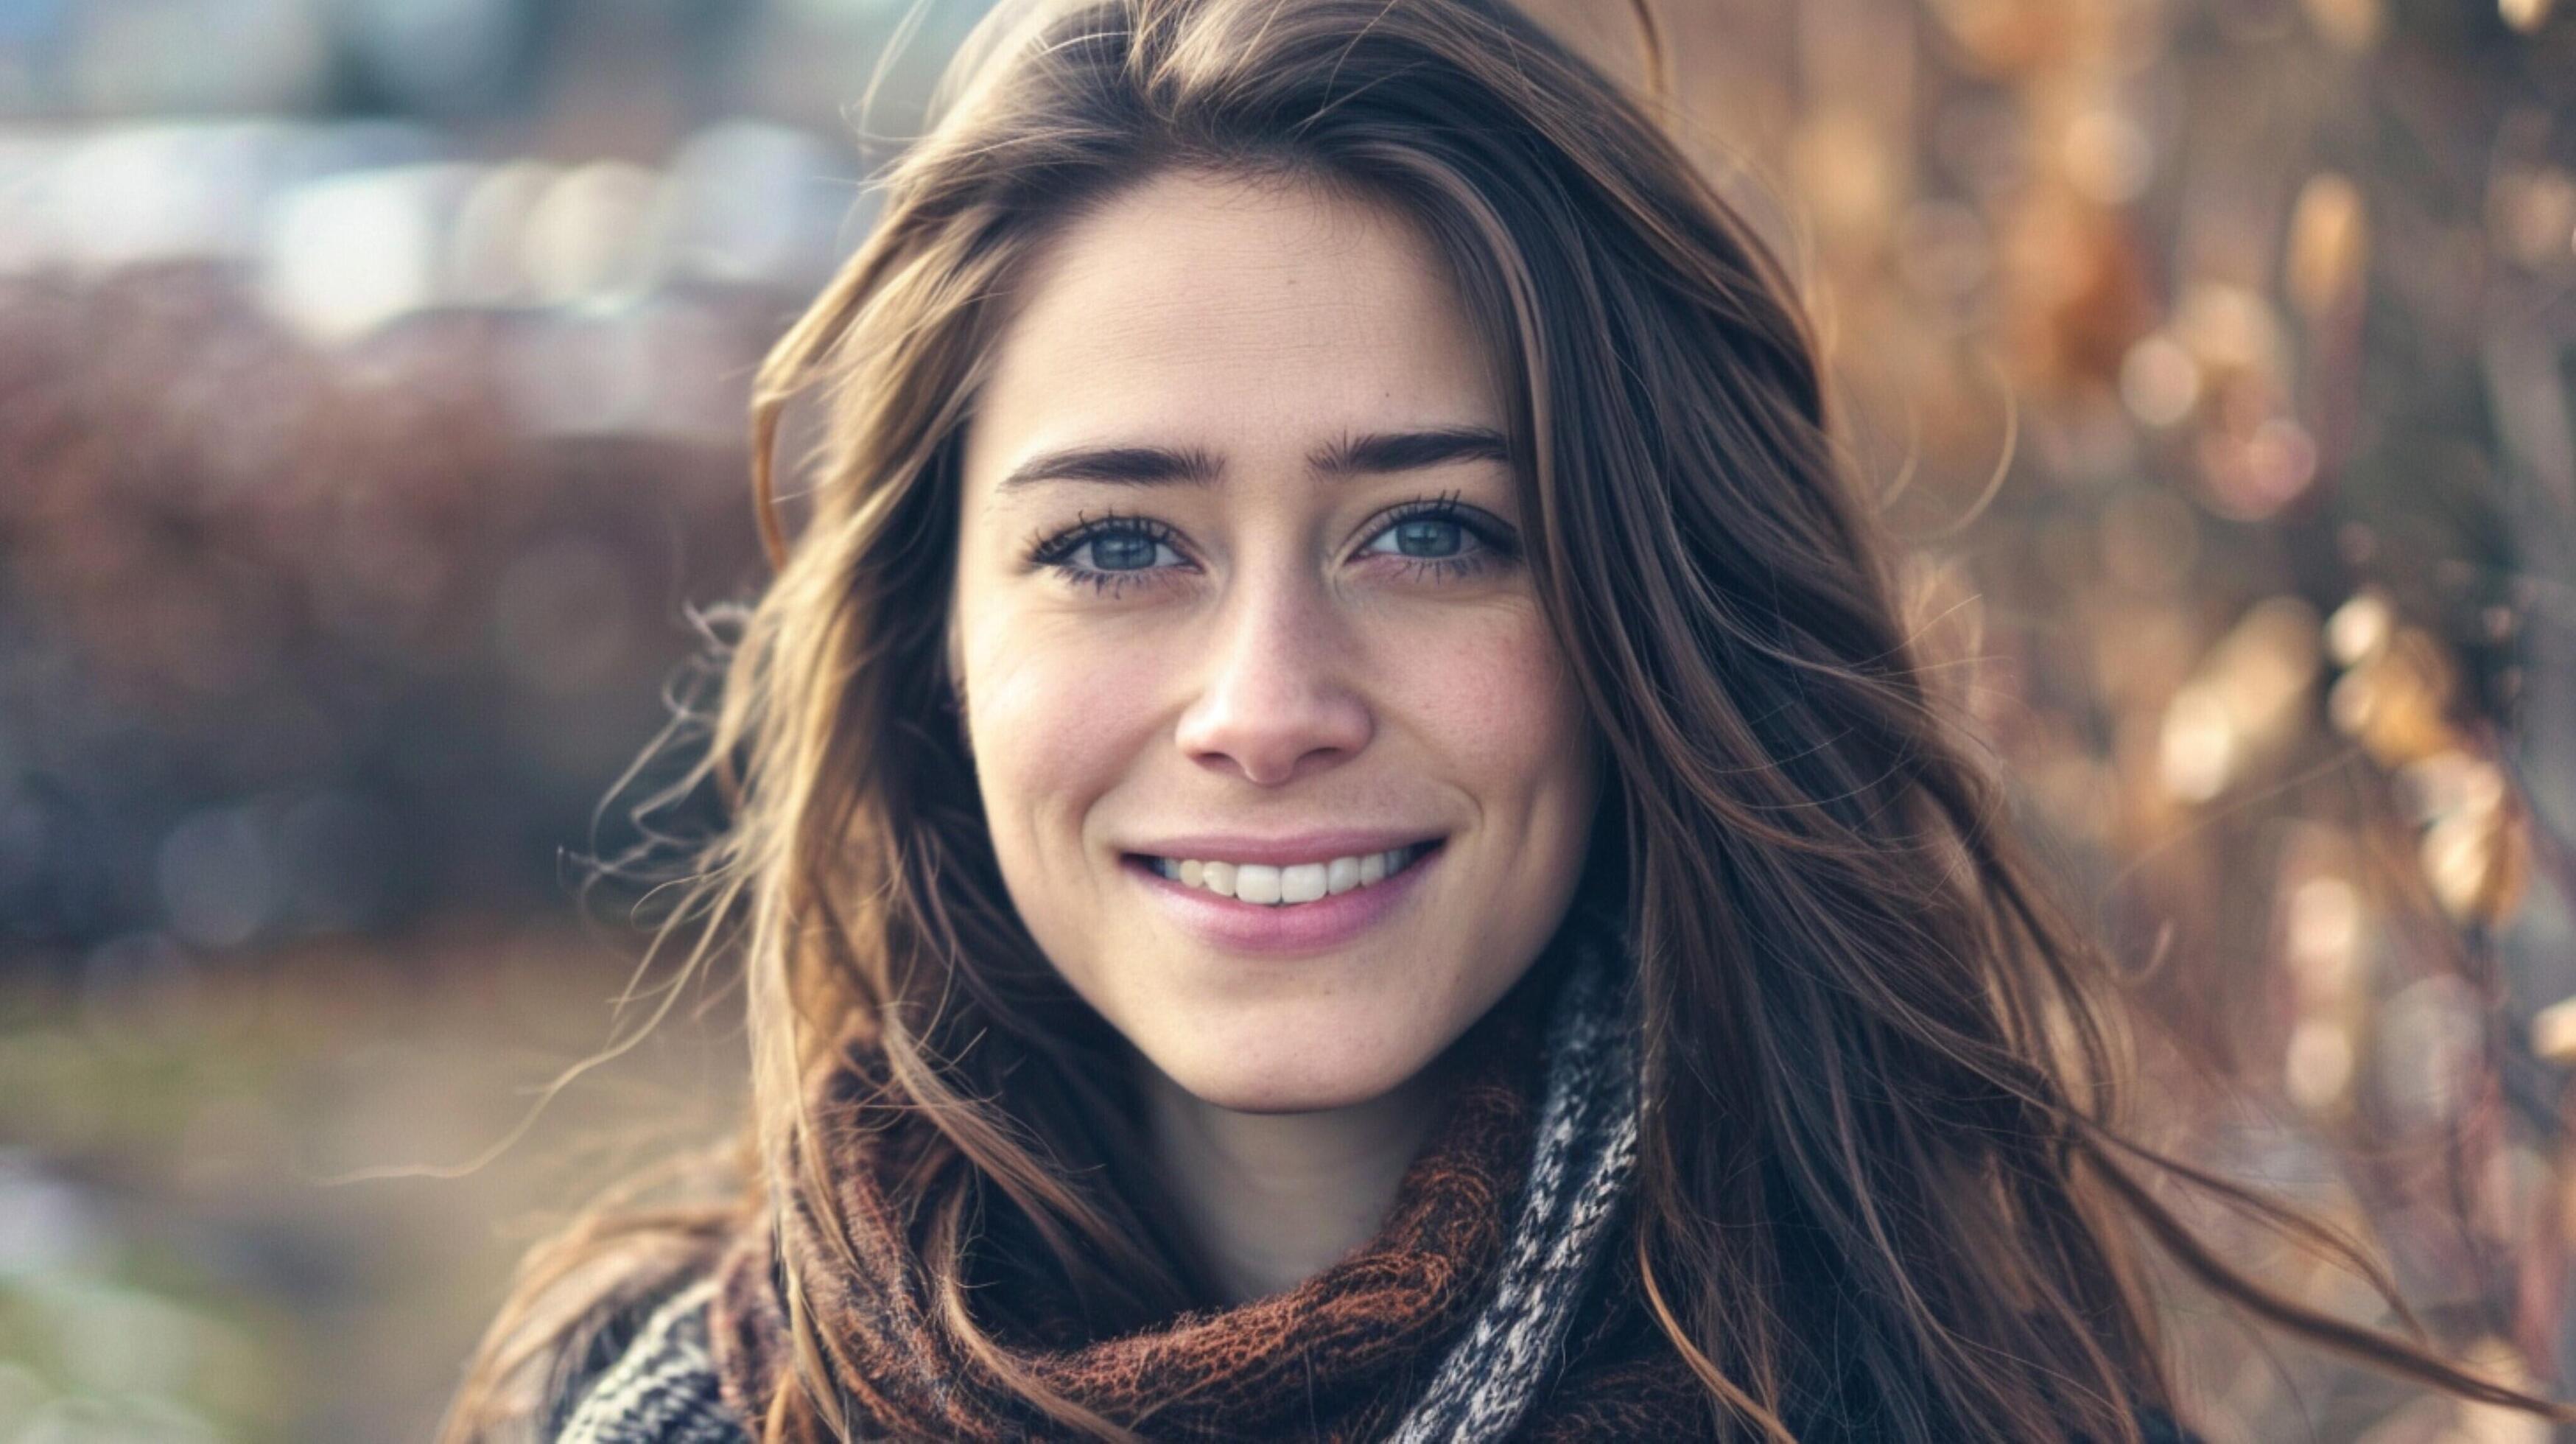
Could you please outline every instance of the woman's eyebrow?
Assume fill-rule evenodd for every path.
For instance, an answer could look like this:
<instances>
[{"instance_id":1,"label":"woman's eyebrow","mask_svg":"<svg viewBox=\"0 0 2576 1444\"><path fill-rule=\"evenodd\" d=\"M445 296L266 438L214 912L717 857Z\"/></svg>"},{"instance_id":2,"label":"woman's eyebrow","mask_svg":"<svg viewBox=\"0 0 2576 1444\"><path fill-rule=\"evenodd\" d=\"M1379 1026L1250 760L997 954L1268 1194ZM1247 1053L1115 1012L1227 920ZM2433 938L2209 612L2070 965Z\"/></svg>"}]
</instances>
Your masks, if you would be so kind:
<instances>
[{"instance_id":1,"label":"woman's eyebrow","mask_svg":"<svg viewBox=\"0 0 2576 1444\"><path fill-rule=\"evenodd\" d=\"M1132 485L1185 484L1204 487L1215 483L1223 473L1223 458L1204 449L1149 446L1073 447L1040 454L1016 466L998 485L1002 493L1049 481L1080 481ZM1406 471L1471 460L1508 460L1508 445L1500 432L1482 426L1455 426L1346 436L1309 454L1308 467L1321 474L1336 477Z\"/></svg>"},{"instance_id":2,"label":"woman's eyebrow","mask_svg":"<svg viewBox=\"0 0 2576 1444\"><path fill-rule=\"evenodd\" d=\"M1509 453L1505 439L1499 432L1480 426L1457 426L1351 436L1309 455L1309 468L1329 476L1407 471L1468 460L1508 461Z\"/></svg>"}]
</instances>

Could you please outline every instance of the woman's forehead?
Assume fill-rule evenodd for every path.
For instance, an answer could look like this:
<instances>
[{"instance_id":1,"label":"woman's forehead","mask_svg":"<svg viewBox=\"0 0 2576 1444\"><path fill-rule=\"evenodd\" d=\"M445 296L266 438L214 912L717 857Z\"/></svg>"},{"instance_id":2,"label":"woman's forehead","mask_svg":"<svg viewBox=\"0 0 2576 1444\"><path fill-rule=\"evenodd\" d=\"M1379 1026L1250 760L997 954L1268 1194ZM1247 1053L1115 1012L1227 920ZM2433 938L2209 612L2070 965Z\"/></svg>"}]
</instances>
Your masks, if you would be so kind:
<instances>
[{"instance_id":1,"label":"woman's forehead","mask_svg":"<svg viewBox=\"0 0 2576 1444\"><path fill-rule=\"evenodd\" d=\"M1000 338L969 434L968 481L988 486L1034 454L1080 446L1166 443L1303 456L1340 435L1472 426L1501 430L1503 420L1477 329L1457 297L1444 260L1410 221L1392 208L1305 185L1254 184L1179 171L1135 186L1068 226L1035 261Z\"/></svg>"}]
</instances>

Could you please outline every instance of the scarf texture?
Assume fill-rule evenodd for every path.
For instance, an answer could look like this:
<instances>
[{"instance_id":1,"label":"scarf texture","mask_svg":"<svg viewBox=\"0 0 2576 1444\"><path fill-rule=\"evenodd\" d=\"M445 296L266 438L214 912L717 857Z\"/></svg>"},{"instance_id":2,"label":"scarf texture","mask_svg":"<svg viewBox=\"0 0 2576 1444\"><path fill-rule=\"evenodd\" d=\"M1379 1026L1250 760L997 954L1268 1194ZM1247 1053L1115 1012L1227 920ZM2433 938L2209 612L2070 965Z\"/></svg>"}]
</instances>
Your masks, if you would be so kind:
<instances>
[{"instance_id":1,"label":"scarf texture","mask_svg":"<svg viewBox=\"0 0 2576 1444\"><path fill-rule=\"evenodd\" d=\"M1003 1334L1014 1365L1065 1397L1156 1440L1385 1440L1400 1444L1674 1437L1706 1432L1699 1388L1633 1298L1613 1252L1636 1149L1637 1084L1624 959L1610 946L1576 942L1542 1016L1498 1006L1461 1038L1454 1083L1376 1235L1349 1255L1288 1291L1230 1307L1186 1312L1148 1330L1084 1338L1072 1298L1020 1299L1036 1326ZM974 1442L1070 1438L1073 1432L1025 1405L949 1328L907 1242L902 1209L866 1132L847 1122L881 1077L866 1049L843 1048L821 1086L822 1147L848 1228L838 1240L800 1197L772 1230L741 1240L718 1265L708 1323L721 1398L740 1419L760 1420L792 1355L781 1288L783 1269L802 1280L818 1340L858 1437Z\"/></svg>"},{"instance_id":2,"label":"scarf texture","mask_svg":"<svg viewBox=\"0 0 2576 1444\"><path fill-rule=\"evenodd\" d=\"M1433 1131L1408 1168L1378 1233L1350 1255L1291 1290L1230 1308L1192 1311L1145 1329L1094 1339L1079 1324L1079 1302L1035 1285L1003 1340L1015 1365L1060 1393L1152 1440L1566 1444L1712 1437L1706 1395L1637 1299L1625 1218L1637 1138L1637 1085L1626 954L1609 945L1576 943L1540 1017L1509 998L1469 1030ZM835 1241L800 1200L778 1225L749 1225L714 1264L638 1309L639 1324L619 1324L607 1360L561 1381L541 1436L561 1444L749 1444L792 1357L781 1291L787 1269L804 1281L816 1339L856 1439L993 1443L1077 1437L1021 1402L942 1322L928 1281L906 1245L896 1191L849 1104L882 1080L867 1049L844 1048L819 1083L827 1172L851 1227ZM2148 1444L2200 1444L2160 1410L2139 1417ZM1827 1428L1822 1438L1870 1438L1866 1425Z\"/></svg>"}]
</instances>

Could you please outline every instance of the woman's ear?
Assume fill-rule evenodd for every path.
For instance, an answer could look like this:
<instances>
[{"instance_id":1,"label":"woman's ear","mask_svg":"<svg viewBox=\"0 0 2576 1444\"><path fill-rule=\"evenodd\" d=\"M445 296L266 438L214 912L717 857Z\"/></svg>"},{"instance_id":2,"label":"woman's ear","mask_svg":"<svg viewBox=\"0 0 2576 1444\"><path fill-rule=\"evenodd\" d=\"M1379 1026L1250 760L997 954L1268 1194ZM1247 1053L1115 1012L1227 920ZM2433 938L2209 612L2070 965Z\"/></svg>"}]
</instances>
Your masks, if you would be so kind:
<instances>
[{"instance_id":1,"label":"woman's ear","mask_svg":"<svg viewBox=\"0 0 2576 1444\"><path fill-rule=\"evenodd\" d=\"M955 610L951 607L944 631L943 656L943 672L946 684L946 704L962 717L965 711L963 681L963 648Z\"/></svg>"},{"instance_id":2,"label":"woman's ear","mask_svg":"<svg viewBox=\"0 0 2576 1444\"><path fill-rule=\"evenodd\" d=\"M973 758L972 736L968 726L963 677L963 649L955 612L952 607L945 630L941 666L943 677L940 702L952 715L961 746L969 763Z\"/></svg>"}]
</instances>

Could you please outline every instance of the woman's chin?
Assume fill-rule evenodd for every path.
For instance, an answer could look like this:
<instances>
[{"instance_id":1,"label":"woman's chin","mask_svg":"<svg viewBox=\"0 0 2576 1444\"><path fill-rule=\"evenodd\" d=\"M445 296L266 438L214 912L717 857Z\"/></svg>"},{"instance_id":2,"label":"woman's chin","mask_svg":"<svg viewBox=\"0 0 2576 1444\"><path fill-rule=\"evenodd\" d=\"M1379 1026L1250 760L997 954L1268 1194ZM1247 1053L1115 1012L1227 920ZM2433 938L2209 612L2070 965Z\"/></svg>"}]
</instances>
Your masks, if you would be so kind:
<instances>
[{"instance_id":1,"label":"woman's chin","mask_svg":"<svg viewBox=\"0 0 2576 1444\"><path fill-rule=\"evenodd\" d=\"M1204 1104L1239 1112L1286 1113L1323 1111L1363 1104L1397 1090L1437 1053L1436 1039L1422 1038L1420 1048L1356 1024L1346 1028L1191 1029L1142 1051L1178 1087Z\"/></svg>"}]
</instances>

